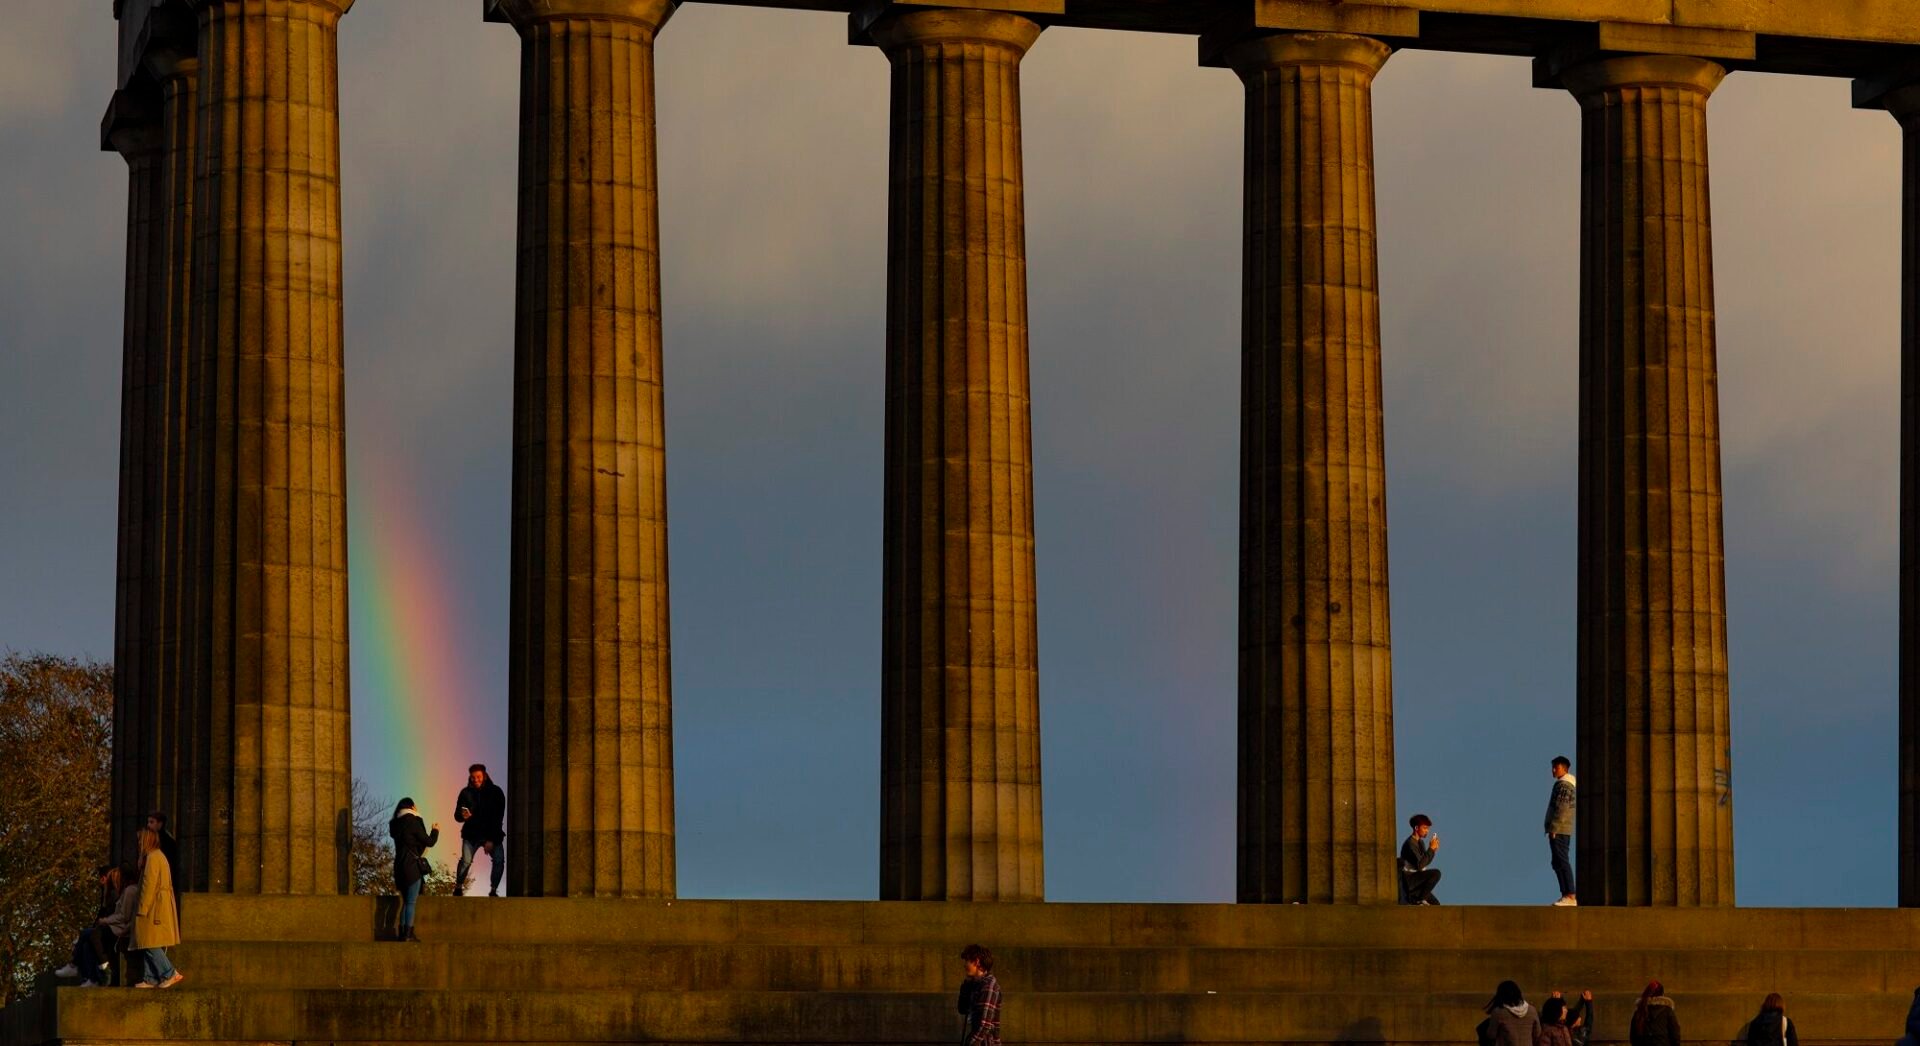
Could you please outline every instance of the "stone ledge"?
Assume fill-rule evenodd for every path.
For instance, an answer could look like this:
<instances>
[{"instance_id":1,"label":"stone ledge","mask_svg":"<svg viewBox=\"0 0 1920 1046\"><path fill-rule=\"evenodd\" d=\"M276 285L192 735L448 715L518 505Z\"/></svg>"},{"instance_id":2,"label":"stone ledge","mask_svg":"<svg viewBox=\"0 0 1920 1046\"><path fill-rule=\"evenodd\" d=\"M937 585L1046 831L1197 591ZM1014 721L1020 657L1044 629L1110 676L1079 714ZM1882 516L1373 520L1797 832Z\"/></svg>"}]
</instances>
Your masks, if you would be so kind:
<instances>
[{"instance_id":1,"label":"stone ledge","mask_svg":"<svg viewBox=\"0 0 1920 1046\"><path fill-rule=\"evenodd\" d=\"M1014 946L997 948L1002 983L1012 992L1340 992L1360 983L1394 993L1451 990L1513 978L1522 983L1633 993L1653 974L1675 983L1763 995L1784 985L1797 991L1903 993L1920 984L1920 952L1901 949L1809 952L1762 949L1623 949L1610 951L1434 948L1089 948ZM175 962L199 983L244 990L317 988L450 990L455 988L533 991L793 991L944 992L953 986L956 945L942 940L918 945L620 944L347 943L189 942L173 952Z\"/></svg>"},{"instance_id":2,"label":"stone ledge","mask_svg":"<svg viewBox=\"0 0 1920 1046\"><path fill-rule=\"evenodd\" d=\"M33 1030L8 1027L9 1046L67 1043L390 1041L777 1043L848 1044L951 1043L954 1028L951 993L730 993L502 992L314 989L275 991L194 990L184 987L166 992L60 989ZM1469 1041L1491 987L1442 993L1243 994L1009 993L1003 1012L1010 1042L1070 1043L1284 1042L1288 1043ZM1789 1005L1806 1043L1887 1042L1900 1030L1910 994L1816 994L1788 991ZM1737 1039L1760 1000L1752 994L1674 991L1684 1033L1692 1040L1723 1043ZM1598 1043L1623 1038L1628 996L1600 996Z\"/></svg>"},{"instance_id":3,"label":"stone ledge","mask_svg":"<svg viewBox=\"0 0 1920 1046\"><path fill-rule=\"evenodd\" d=\"M872 944L982 941L994 946L1105 947L1401 947L1614 950L1766 945L1777 950L1870 950L1920 938L1920 909L1665 909L1444 906L1425 908L1296 905L657 900L601 898L430 898L421 899L417 925L437 941L548 944L645 942L704 943ZM189 894L182 901L188 940L374 941L382 907L394 902L364 897L289 897Z\"/></svg>"}]
</instances>

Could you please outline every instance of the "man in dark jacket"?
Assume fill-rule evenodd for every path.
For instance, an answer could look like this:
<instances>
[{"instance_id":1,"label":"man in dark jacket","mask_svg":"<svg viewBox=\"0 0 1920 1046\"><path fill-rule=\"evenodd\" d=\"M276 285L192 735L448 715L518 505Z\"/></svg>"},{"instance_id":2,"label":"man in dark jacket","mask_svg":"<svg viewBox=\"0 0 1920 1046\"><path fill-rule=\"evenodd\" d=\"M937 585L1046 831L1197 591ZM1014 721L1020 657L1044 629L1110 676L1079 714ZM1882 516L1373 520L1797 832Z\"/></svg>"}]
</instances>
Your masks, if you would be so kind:
<instances>
[{"instance_id":1,"label":"man in dark jacket","mask_svg":"<svg viewBox=\"0 0 1920 1046\"><path fill-rule=\"evenodd\" d=\"M469 783L460 792L456 802L455 820L461 823L461 854L456 873L457 891L465 895L472 862L476 851L484 851L490 856L491 866L489 896L497 896L504 869L504 839L503 822L506 810L504 791L491 780L484 765L476 763L469 768Z\"/></svg>"},{"instance_id":2,"label":"man in dark jacket","mask_svg":"<svg viewBox=\"0 0 1920 1046\"><path fill-rule=\"evenodd\" d=\"M1576 779L1570 771L1570 760L1562 755L1552 760L1551 769L1554 783L1546 813L1544 827L1550 843L1551 861L1558 882L1560 896L1554 906L1577 906L1574 873L1569 858L1569 853L1576 812Z\"/></svg>"},{"instance_id":3,"label":"man in dark jacket","mask_svg":"<svg viewBox=\"0 0 1920 1046\"><path fill-rule=\"evenodd\" d=\"M1442 876L1440 870L1428 868L1438 853L1439 838L1431 832L1432 821L1425 814L1417 814L1410 819L1411 834L1404 842L1400 852L1399 867L1405 903L1411 905L1437 905L1441 903L1433 895L1433 889Z\"/></svg>"}]
</instances>

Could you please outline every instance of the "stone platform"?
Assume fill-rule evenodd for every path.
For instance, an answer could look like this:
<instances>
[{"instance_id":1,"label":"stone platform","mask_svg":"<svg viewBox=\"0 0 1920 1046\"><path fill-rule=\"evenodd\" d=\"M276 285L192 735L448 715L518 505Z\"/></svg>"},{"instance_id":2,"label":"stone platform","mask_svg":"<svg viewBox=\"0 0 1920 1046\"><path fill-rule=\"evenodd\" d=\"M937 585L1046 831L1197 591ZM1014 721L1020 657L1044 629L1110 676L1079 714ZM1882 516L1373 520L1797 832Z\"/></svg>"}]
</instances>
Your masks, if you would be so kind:
<instances>
[{"instance_id":1,"label":"stone platform","mask_svg":"<svg viewBox=\"0 0 1920 1046\"><path fill-rule=\"evenodd\" d=\"M954 1042L958 948L975 940L996 950L1010 1044L1468 1042L1493 984L1512 977L1538 1002L1550 988L1595 990L1600 1010L1595 1042L1624 1041L1631 1000L1649 977L1660 977L1675 996L1687 1042L1734 1041L1766 992L1782 991L1805 1043L1889 1043L1899 1036L1920 971L1920 910L1421 908L1193 905L423 899L417 945L379 940L379 924L393 903L364 898L278 898L189 895L182 914L190 939L173 954L188 980L171 991L49 989L0 1014L3 1046L128 1043L466 1043L889 1044Z\"/></svg>"}]
</instances>

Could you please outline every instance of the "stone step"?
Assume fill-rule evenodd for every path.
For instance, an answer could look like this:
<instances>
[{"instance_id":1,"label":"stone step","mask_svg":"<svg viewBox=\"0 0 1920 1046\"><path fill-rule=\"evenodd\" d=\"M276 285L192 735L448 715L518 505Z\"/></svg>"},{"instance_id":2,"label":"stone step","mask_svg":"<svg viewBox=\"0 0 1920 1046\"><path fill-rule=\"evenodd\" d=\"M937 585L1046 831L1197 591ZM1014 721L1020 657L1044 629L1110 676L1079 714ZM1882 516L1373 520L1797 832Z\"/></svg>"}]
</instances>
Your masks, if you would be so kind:
<instances>
[{"instance_id":1,"label":"stone step","mask_svg":"<svg viewBox=\"0 0 1920 1046\"><path fill-rule=\"evenodd\" d=\"M325 1042L336 1043L571 1042L892 1044L953 1042L958 1029L949 994L845 992L589 992L291 989L250 991L183 987L168 991L61 989L5 1011L6 1042L18 1046L53 1042ZM1094 993L1008 994L1003 1014L1009 1043L1205 1043L1470 1042L1485 993L1179 994ZM1889 1042L1900 1034L1911 993L1830 994L1793 992L1788 999L1803 1043ZM1737 1039L1758 1003L1753 993L1676 993L1677 1012L1687 1041L1726 1043ZM1624 1040L1629 998L1603 997L1596 1043Z\"/></svg>"},{"instance_id":2,"label":"stone step","mask_svg":"<svg viewBox=\"0 0 1920 1046\"><path fill-rule=\"evenodd\" d=\"M1901 993L1920 983L1920 951L1781 952L1763 949L1614 950L1610 951L1422 948L1376 949L1073 948L1015 946L998 950L998 975L1010 992L1341 992L1358 985L1391 992L1483 991L1508 978L1543 997L1549 987L1633 994L1652 976L1674 985L1762 995L1769 991ZM702 944L503 944L438 941L430 931L425 943L189 941L172 952L176 965L192 974L195 986L250 989L305 987L530 990L943 992L953 987L959 974L954 945Z\"/></svg>"},{"instance_id":3,"label":"stone step","mask_svg":"<svg viewBox=\"0 0 1920 1046\"><path fill-rule=\"evenodd\" d=\"M978 941L996 948L1016 946L1083 947L1187 946L1226 948L1418 947L1569 951L1720 948L1807 951L1871 949L1920 938L1920 909L1659 909L1516 907L1386 907L1204 904L1182 905L1121 904L655 900L603 898L429 898L422 898L417 922L440 941L483 943L724 943L875 944ZM395 899L359 897L256 897L190 893L182 903L187 938L195 940L374 941L382 921L391 922Z\"/></svg>"}]
</instances>

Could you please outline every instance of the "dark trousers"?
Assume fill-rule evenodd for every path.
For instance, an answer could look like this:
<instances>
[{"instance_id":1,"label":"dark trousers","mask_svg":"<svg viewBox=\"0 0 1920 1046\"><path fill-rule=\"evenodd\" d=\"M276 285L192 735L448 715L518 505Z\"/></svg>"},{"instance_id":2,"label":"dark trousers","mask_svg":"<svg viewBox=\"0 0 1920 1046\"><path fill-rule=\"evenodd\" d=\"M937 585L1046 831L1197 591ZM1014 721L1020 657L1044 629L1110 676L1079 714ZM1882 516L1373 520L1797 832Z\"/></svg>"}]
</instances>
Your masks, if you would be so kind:
<instances>
[{"instance_id":1,"label":"dark trousers","mask_svg":"<svg viewBox=\"0 0 1920 1046\"><path fill-rule=\"evenodd\" d=\"M112 979L110 968L119 939L110 930L102 926L95 926L83 931L75 946L72 962L81 972L83 979L106 985Z\"/></svg>"},{"instance_id":2,"label":"dark trousers","mask_svg":"<svg viewBox=\"0 0 1920 1046\"><path fill-rule=\"evenodd\" d=\"M459 888L464 889L468 881L468 874L475 856L485 843L468 840L463 837L461 852L455 878ZM504 853L504 840L493 842L490 858L490 891L497 893L504 871L505 860Z\"/></svg>"},{"instance_id":3,"label":"dark trousers","mask_svg":"<svg viewBox=\"0 0 1920 1046\"><path fill-rule=\"evenodd\" d=\"M1406 904L1419 905L1430 901L1437 904L1437 898L1433 897L1433 889L1441 878L1440 870L1431 868L1422 871L1402 873L1402 878Z\"/></svg>"},{"instance_id":4,"label":"dark trousers","mask_svg":"<svg viewBox=\"0 0 1920 1046\"><path fill-rule=\"evenodd\" d=\"M1562 896L1573 896L1575 892L1575 880L1573 868L1569 860L1571 836L1564 834L1549 835L1550 848L1552 856L1552 866L1558 881L1558 885Z\"/></svg>"}]
</instances>

